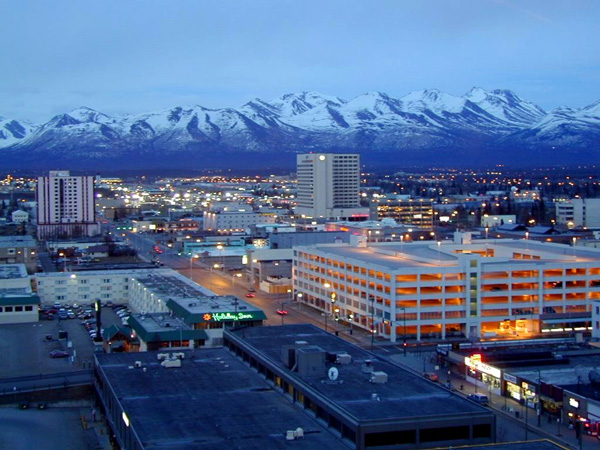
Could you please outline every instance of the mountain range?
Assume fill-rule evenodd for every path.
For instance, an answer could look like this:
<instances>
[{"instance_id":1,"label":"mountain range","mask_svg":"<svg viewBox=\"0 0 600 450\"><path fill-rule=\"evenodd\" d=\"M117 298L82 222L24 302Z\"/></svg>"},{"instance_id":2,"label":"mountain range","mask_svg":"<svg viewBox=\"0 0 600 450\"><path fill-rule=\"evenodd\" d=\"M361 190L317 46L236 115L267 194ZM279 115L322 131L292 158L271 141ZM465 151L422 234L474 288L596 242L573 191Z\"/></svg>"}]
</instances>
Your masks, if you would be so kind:
<instances>
[{"instance_id":1,"label":"mountain range","mask_svg":"<svg viewBox=\"0 0 600 450\"><path fill-rule=\"evenodd\" d=\"M393 167L416 165L452 165L457 166L591 164L600 163L600 100L582 109L560 107L549 112L507 90L486 90L474 88L461 97L455 96L432 89L414 92L398 99L376 91L347 100L311 92L287 94L270 101L255 99L237 108L212 109L199 106L180 106L144 114L115 116L84 107L55 116L43 125L0 117L0 167L7 169L160 169L178 169L295 167L295 154L307 152L345 152L360 153L365 164Z\"/></svg>"}]
</instances>

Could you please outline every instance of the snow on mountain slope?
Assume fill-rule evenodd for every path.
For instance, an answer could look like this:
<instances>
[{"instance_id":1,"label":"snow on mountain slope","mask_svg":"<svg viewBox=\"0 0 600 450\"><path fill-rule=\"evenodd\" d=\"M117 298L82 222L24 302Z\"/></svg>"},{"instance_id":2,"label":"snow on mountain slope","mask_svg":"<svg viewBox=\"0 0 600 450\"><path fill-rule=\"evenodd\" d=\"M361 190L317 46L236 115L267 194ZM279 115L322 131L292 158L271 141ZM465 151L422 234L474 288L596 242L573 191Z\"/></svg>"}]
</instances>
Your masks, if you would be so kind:
<instances>
[{"instance_id":1,"label":"snow on mountain slope","mask_svg":"<svg viewBox=\"0 0 600 450\"><path fill-rule=\"evenodd\" d=\"M456 113L460 113L465 107L465 99L441 92L436 89L427 89L429 90L415 91L410 93L400 98L405 111L410 112L422 112L427 110L439 115L445 112Z\"/></svg>"},{"instance_id":2,"label":"snow on mountain slope","mask_svg":"<svg viewBox=\"0 0 600 450\"><path fill-rule=\"evenodd\" d=\"M305 112L318 106L326 104L338 106L342 105L344 101L336 97L328 96L313 92L303 92L297 93L287 94L267 102L280 116L288 118Z\"/></svg>"},{"instance_id":3,"label":"snow on mountain slope","mask_svg":"<svg viewBox=\"0 0 600 450\"><path fill-rule=\"evenodd\" d=\"M22 121L0 117L0 148L7 147L20 142L36 130L37 126L25 121Z\"/></svg>"},{"instance_id":4,"label":"snow on mountain slope","mask_svg":"<svg viewBox=\"0 0 600 450\"><path fill-rule=\"evenodd\" d=\"M144 158L153 159L168 154L174 161L196 155L214 156L219 152L242 154L257 152L268 154L313 150L333 150L358 151L371 154L412 151L421 152L421 159L438 148L454 152L458 149L473 156L483 148L519 148L522 144L547 146L553 142L590 148L600 134L600 100L582 109L559 108L547 114L537 106L506 90L485 91L475 87L461 98L432 89L413 92L397 99L381 92L370 92L346 101L337 97L308 92L287 94L269 101L255 99L237 108L210 109L199 105L179 106L141 114L112 116L84 107L54 117L41 126L0 118L0 147L22 155L53 158L59 155L73 159L82 158L114 158L134 164Z\"/></svg>"},{"instance_id":5,"label":"snow on mountain slope","mask_svg":"<svg viewBox=\"0 0 600 450\"><path fill-rule=\"evenodd\" d=\"M473 88L462 97L468 100L475 104L480 108L493 116L509 124L517 126L529 126L539 120L547 113L536 105L530 102L524 101L512 92L508 90L495 90L488 92L480 88Z\"/></svg>"}]
</instances>

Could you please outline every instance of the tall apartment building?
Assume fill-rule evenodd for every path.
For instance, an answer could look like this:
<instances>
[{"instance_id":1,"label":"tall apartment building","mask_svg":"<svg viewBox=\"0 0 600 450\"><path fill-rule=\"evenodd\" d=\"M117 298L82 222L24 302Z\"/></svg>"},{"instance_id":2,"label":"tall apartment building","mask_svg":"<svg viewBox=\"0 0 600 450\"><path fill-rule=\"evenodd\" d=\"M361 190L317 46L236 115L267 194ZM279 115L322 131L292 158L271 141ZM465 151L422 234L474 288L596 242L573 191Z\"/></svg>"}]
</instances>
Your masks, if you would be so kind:
<instances>
[{"instance_id":1,"label":"tall apartment building","mask_svg":"<svg viewBox=\"0 0 600 450\"><path fill-rule=\"evenodd\" d=\"M95 219L94 186L94 176L71 176L69 171L50 171L48 176L38 177L36 196L37 202L37 239L55 239L97 235L101 230Z\"/></svg>"},{"instance_id":2,"label":"tall apartment building","mask_svg":"<svg viewBox=\"0 0 600 450\"><path fill-rule=\"evenodd\" d=\"M360 206L360 156L356 154L339 154L312 153L297 155L297 166L298 188L296 214L308 218L336 218L347 219L359 216L368 218L369 210Z\"/></svg>"},{"instance_id":3,"label":"tall apartment building","mask_svg":"<svg viewBox=\"0 0 600 450\"><path fill-rule=\"evenodd\" d=\"M600 228L600 199L586 199L576 198L568 201L555 203L556 220L558 224L567 226L570 228L580 227L595 228Z\"/></svg>"},{"instance_id":4,"label":"tall apartment building","mask_svg":"<svg viewBox=\"0 0 600 450\"><path fill-rule=\"evenodd\" d=\"M352 326L359 327L395 342L400 339L421 340L457 337L475 339L509 339L545 336L562 337L577 332L590 333L592 304L600 298L600 250L527 240L501 239L471 241L466 233L455 236L454 242L389 242L368 244L363 236L357 237L354 244L335 244L295 247L293 259L293 280L295 296L302 302L322 312L331 319L336 329L346 330Z\"/></svg>"}]
</instances>

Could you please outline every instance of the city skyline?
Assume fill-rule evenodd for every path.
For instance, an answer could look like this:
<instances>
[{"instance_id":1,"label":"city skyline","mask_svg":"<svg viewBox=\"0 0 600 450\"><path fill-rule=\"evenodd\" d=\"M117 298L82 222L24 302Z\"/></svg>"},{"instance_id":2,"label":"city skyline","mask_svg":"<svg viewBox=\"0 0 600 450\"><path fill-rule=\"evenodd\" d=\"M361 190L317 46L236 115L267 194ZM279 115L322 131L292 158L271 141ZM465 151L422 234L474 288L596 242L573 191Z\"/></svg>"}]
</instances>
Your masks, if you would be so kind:
<instances>
[{"instance_id":1,"label":"city skyline","mask_svg":"<svg viewBox=\"0 0 600 450\"><path fill-rule=\"evenodd\" d=\"M292 2L201 2L183 1L176 3L143 2L87 4L74 2L57 5L10 1L3 8L7 21L0 34L9 45L3 49L5 65L0 90L3 99L0 116L42 122L82 105L111 114L135 114L173 106L198 104L210 108L237 107L255 98L269 100L290 92L313 91L348 99L373 91L381 91L398 98L413 91L432 88L459 96L476 86L486 89L508 89L548 110L564 105L574 108L587 106L600 98L597 80L598 56L593 47L600 37L595 22L600 6L592 1L579 3L530 1L518 3L506 0L449 3L435 0L367 3L363 1L296 4Z\"/></svg>"}]
</instances>

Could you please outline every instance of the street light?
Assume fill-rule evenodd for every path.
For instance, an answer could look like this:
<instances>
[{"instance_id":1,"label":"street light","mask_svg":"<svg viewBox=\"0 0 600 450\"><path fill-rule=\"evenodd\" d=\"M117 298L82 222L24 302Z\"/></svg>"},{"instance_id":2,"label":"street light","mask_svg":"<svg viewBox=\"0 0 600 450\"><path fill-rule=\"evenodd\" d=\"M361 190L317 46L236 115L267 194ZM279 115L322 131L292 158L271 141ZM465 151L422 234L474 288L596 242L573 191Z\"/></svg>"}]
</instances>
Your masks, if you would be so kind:
<instances>
[{"instance_id":1,"label":"street light","mask_svg":"<svg viewBox=\"0 0 600 450\"><path fill-rule=\"evenodd\" d=\"M223 269L225 265L224 262L224 252L223 254L224 246L220 244L215 247L220 251L221 261L221 262Z\"/></svg>"},{"instance_id":2,"label":"street light","mask_svg":"<svg viewBox=\"0 0 600 450\"><path fill-rule=\"evenodd\" d=\"M287 302L283 301L281 303L281 325L284 325L284 316L285 318L284 310L284 306L286 303Z\"/></svg>"},{"instance_id":3,"label":"street light","mask_svg":"<svg viewBox=\"0 0 600 450\"><path fill-rule=\"evenodd\" d=\"M62 252L60 252L59 255L63 260L63 272L65 272L67 271L66 267L66 254Z\"/></svg>"},{"instance_id":4,"label":"street light","mask_svg":"<svg viewBox=\"0 0 600 450\"><path fill-rule=\"evenodd\" d=\"M369 300L371 303L371 348L375 347L374 346L374 336L375 332L374 323L374 302L375 300L373 295L369 295Z\"/></svg>"},{"instance_id":5,"label":"street light","mask_svg":"<svg viewBox=\"0 0 600 450\"><path fill-rule=\"evenodd\" d=\"M404 354L405 358L407 354L407 350L406 331L406 308L404 307L399 307L403 312L403 344Z\"/></svg>"},{"instance_id":6,"label":"street light","mask_svg":"<svg viewBox=\"0 0 600 450\"><path fill-rule=\"evenodd\" d=\"M198 255L192 254L190 254L190 280L194 281L193 278L193 260L194 258L198 258Z\"/></svg>"},{"instance_id":7,"label":"street light","mask_svg":"<svg viewBox=\"0 0 600 450\"><path fill-rule=\"evenodd\" d=\"M240 278L244 275L241 273L234 273L236 274L232 274L232 286L233 288L235 284L234 281L236 277L239 278Z\"/></svg>"}]
</instances>

